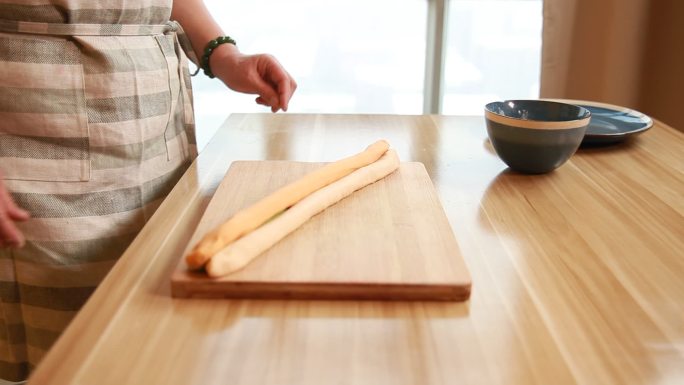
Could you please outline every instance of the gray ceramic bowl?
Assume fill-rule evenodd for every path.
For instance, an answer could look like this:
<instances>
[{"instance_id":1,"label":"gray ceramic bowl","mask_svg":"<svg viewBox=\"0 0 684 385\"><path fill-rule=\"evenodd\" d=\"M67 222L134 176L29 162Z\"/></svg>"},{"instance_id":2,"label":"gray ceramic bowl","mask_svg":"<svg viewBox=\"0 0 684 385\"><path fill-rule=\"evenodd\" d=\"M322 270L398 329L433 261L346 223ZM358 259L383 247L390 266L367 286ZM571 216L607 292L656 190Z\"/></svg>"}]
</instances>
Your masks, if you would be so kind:
<instances>
[{"instance_id":1,"label":"gray ceramic bowl","mask_svg":"<svg viewBox=\"0 0 684 385\"><path fill-rule=\"evenodd\" d=\"M485 107L485 116L489 138L498 156L512 169L518 172L536 174L548 172L557 168L567 161L576 151L581 143L590 120L591 114L587 109L579 106L552 101L536 100L508 100L508 101L488 103Z\"/></svg>"}]
</instances>

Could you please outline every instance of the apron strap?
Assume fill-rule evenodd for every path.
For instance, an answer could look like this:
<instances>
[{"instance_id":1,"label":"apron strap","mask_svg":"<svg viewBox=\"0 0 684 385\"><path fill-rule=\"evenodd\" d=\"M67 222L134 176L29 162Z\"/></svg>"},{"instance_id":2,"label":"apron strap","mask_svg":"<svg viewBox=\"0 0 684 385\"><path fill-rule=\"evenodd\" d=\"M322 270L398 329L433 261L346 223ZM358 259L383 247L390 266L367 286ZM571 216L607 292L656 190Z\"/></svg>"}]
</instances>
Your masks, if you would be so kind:
<instances>
[{"instance_id":1,"label":"apron strap","mask_svg":"<svg viewBox=\"0 0 684 385\"><path fill-rule=\"evenodd\" d=\"M172 30L175 34L175 38L179 45L186 55L189 60L194 63L197 67L194 73L191 74L192 77L198 74L201 68L199 61L195 52L188 37L180 24L176 21L170 21L166 24L171 24L173 29Z\"/></svg>"},{"instance_id":2,"label":"apron strap","mask_svg":"<svg viewBox=\"0 0 684 385\"><path fill-rule=\"evenodd\" d=\"M70 36L138 36L162 34L175 30L173 22L157 25L133 24L80 24L58 23L48 23L6 20L0 19L0 31L4 32L45 35Z\"/></svg>"},{"instance_id":3,"label":"apron strap","mask_svg":"<svg viewBox=\"0 0 684 385\"><path fill-rule=\"evenodd\" d=\"M164 24L153 25L151 24L85 24L51 23L32 22L8 20L0 19L0 32L46 35L61 36L152 36L156 35L174 33L178 43L190 61L198 65L198 67L193 76L199 73L199 62L188 38L180 24L175 21L169 21Z\"/></svg>"}]
</instances>

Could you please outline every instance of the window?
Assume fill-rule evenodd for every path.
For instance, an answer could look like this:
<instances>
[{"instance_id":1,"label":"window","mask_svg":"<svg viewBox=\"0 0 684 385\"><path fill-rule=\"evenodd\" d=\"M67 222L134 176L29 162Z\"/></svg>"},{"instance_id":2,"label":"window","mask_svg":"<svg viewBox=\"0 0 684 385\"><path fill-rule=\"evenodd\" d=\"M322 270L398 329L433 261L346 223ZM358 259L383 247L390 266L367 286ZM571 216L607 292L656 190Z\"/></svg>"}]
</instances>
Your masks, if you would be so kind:
<instances>
[{"instance_id":1,"label":"window","mask_svg":"<svg viewBox=\"0 0 684 385\"><path fill-rule=\"evenodd\" d=\"M452 0L449 5L442 106L441 113L457 115L482 115L486 103L497 100L512 99L539 98L540 65L542 25L542 0Z\"/></svg>"},{"instance_id":2,"label":"window","mask_svg":"<svg viewBox=\"0 0 684 385\"><path fill-rule=\"evenodd\" d=\"M305 0L284 1L280 0L205 0L206 5L227 33L236 39L241 50L246 53L268 52L276 56L296 79L299 87L290 107L290 112L313 113L356 113L421 114L424 110L426 48L428 44L428 3L442 0L349 0L345 1ZM541 41L541 0L451 0L446 9L445 49L441 112L448 114L482 114L483 104L494 99L520 97L531 98L538 96L539 61ZM267 112L265 108L254 104L254 97L226 91L221 82L199 75L193 79L198 129L198 145L201 149L230 112Z\"/></svg>"}]
</instances>

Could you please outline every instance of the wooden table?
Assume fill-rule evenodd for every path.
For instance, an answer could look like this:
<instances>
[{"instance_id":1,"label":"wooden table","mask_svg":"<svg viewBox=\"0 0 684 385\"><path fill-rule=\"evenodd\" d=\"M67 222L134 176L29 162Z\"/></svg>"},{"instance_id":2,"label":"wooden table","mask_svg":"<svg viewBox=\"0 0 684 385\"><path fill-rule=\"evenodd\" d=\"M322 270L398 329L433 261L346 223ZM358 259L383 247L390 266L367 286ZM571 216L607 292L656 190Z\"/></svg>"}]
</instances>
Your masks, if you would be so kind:
<instances>
[{"instance_id":1,"label":"wooden table","mask_svg":"<svg viewBox=\"0 0 684 385\"><path fill-rule=\"evenodd\" d=\"M29 384L187 384L542 384L684 384L684 135L658 122L651 130L626 145L580 150L569 162L551 174L532 176L512 174L491 150L481 117L258 114L231 116L159 209L34 374ZM171 299L168 279L215 189L232 160L242 159L282 159L306 161L331 161L359 150L379 137L388 139L403 160L423 162L434 182L474 281L469 303L444 303L221 300Z\"/></svg>"}]
</instances>

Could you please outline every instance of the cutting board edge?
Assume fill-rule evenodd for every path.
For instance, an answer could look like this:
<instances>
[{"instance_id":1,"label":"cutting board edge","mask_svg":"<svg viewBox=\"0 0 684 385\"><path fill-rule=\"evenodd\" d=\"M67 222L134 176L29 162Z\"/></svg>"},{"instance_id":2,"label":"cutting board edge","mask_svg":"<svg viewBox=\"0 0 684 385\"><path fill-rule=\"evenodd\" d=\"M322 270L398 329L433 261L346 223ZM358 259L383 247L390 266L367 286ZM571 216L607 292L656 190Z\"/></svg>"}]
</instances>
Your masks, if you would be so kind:
<instances>
[{"instance_id":1,"label":"cutting board edge","mask_svg":"<svg viewBox=\"0 0 684 385\"><path fill-rule=\"evenodd\" d=\"M403 301L467 301L470 297L473 282L466 282L435 284L421 284L361 283L357 282L343 283L322 283L310 282L304 283L282 282L213 281L207 280L206 284L200 284L196 281L189 287L182 281L171 281L171 295L176 298L252 299L291 299L314 300L380 300Z\"/></svg>"}]
</instances>

